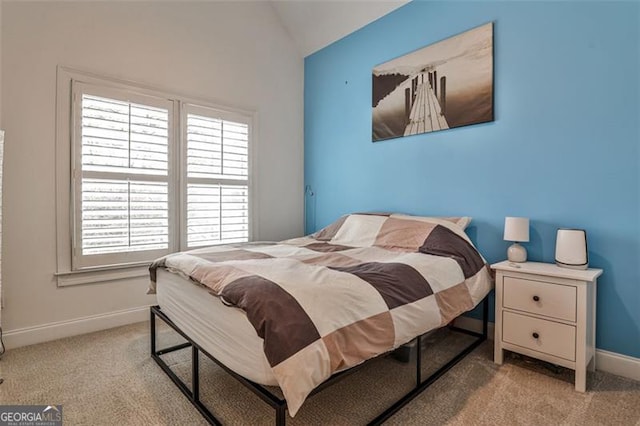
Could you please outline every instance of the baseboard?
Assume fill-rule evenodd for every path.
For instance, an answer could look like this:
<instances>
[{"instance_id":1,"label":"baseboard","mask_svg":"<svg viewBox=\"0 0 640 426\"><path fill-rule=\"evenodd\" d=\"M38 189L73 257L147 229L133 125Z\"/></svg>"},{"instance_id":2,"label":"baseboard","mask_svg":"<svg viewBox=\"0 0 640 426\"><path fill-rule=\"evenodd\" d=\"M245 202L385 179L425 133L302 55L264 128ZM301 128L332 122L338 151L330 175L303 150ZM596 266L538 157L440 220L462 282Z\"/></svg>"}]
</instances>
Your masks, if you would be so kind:
<instances>
[{"instance_id":1,"label":"baseboard","mask_svg":"<svg viewBox=\"0 0 640 426\"><path fill-rule=\"evenodd\" d=\"M596 369L620 376L640 381L640 358L636 358L599 349L596 349Z\"/></svg>"},{"instance_id":2,"label":"baseboard","mask_svg":"<svg viewBox=\"0 0 640 426\"><path fill-rule=\"evenodd\" d=\"M596 369L602 371L612 374L640 381L640 359L599 349L596 349ZM455 320L455 326L477 332L482 332L482 321L478 319L467 317L460 317ZM494 337L495 324L489 321L488 326L488 336L491 341Z\"/></svg>"},{"instance_id":3,"label":"baseboard","mask_svg":"<svg viewBox=\"0 0 640 426\"><path fill-rule=\"evenodd\" d=\"M58 339L102 330L147 320L149 317L149 308L146 306L131 309L112 312L64 321L7 331L3 335L3 340L7 349L11 349Z\"/></svg>"}]
</instances>

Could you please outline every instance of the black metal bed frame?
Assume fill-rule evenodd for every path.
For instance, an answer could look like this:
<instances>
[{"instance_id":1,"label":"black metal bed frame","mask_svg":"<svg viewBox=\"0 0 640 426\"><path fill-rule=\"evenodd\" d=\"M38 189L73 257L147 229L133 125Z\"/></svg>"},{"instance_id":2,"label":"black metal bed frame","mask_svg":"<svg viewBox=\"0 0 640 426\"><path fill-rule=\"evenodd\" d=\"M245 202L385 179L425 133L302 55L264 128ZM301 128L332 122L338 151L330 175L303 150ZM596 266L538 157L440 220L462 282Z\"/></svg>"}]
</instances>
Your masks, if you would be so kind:
<instances>
[{"instance_id":1,"label":"black metal bed frame","mask_svg":"<svg viewBox=\"0 0 640 426\"><path fill-rule=\"evenodd\" d=\"M210 424L217 425L222 424L200 400L199 383L199 352L201 352L268 404L275 409L275 425L280 426L285 426L287 401L280 398L261 385L251 381L236 373L219 361L196 343L173 323L161 310L160 306L151 306L150 311L150 324L151 356L195 407ZM425 334L419 336L412 340L417 342L416 347L416 386L368 424L379 425L387 420L432 384L483 342L487 339L488 329L488 296L482 301L483 320L482 334L450 325L449 329L478 338L427 378L423 380L421 369L421 340ZM170 368L161 357L161 355L192 347L192 377L191 390ZM187 342L159 350L156 349L156 317L158 317L184 338ZM347 370L334 374L315 389L309 396L313 395L358 370L367 362Z\"/></svg>"}]
</instances>

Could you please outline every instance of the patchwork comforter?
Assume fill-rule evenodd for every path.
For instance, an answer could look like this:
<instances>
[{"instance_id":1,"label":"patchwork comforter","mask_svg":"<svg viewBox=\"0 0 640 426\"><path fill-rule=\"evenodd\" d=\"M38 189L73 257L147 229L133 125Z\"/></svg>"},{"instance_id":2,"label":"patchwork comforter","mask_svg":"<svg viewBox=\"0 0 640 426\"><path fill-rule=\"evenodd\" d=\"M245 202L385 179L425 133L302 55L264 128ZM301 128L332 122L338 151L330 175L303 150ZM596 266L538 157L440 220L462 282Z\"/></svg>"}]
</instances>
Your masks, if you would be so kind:
<instances>
[{"instance_id":1,"label":"patchwork comforter","mask_svg":"<svg viewBox=\"0 0 640 426\"><path fill-rule=\"evenodd\" d=\"M430 330L447 324L456 317L478 304L492 288L492 280L486 263L467 237L462 226L468 218L429 218L400 215L354 214L343 217L333 224L311 236L274 243L254 243L234 246L212 247L174 254L161 258L151 265L151 292L155 291L156 270L161 267L180 274L207 288L229 306L242 309L264 343L264 352L287 401L290 416L294 416L310 392L334 373L391 350Z\"/></svg>"}]
</instances>

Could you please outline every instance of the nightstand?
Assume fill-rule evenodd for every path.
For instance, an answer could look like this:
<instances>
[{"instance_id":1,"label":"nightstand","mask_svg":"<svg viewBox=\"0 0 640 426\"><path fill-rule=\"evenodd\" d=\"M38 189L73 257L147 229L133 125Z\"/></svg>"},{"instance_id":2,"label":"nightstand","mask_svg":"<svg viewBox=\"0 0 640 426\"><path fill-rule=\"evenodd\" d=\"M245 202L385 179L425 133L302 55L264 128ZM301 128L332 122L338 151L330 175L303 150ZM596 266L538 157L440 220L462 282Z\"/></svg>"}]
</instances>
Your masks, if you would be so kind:
<instances>
[{"instance_id":1,"label":"nightstand","mask_svg":"<svg viewBox=\"0 0 640 426\"><path fill-rule=\"evenodd\" d=\"M586 371L595 371L595 334L597 277L603 273L600 269L577 270L559 267L554 264L533 262L515 263L505 261L491 265L496 272L495 346L494 363L503 364L503 351L508 350L575 370L575 389L583 393L586 389Z\"/></svg>"}]
</instances>

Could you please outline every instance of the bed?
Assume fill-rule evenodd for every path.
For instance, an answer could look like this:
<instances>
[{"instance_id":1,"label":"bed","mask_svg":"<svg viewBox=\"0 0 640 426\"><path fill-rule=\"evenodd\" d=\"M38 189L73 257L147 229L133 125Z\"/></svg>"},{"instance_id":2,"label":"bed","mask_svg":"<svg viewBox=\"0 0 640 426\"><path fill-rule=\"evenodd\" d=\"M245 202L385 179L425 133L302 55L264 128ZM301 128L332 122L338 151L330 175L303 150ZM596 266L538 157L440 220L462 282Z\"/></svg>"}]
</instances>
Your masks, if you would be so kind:
<instances>
[{"instance_id":1,"label":"bed","mask_svg":"<svg viewBox=\"0 0 640 426\"><path fill-rule=\"evenodd\" d=\"M388 353L434 329L445 326L461 314L472 309L484 300L484 328L473 347L486 338L486 297L493 284L487 264L464 232L470 218L440 218L387 214L350 214L312 235L275 243L257 243L209 247L165 256L152 264L150 293L157 293L158 305L151 310L152 356L205 417L215 425L219 421L198 401L197 352L202 352L276 408L276 424L285 424L285 409L293 418L306 398L370 359ZM161 358L161 354L191 346L194 353L192 391L175 376ZM184 337L187 343L158 351L155 341L155 317L159 317ZM421 380L418 364L416 389L372 422L382 422L439 376ZM278 385L285 399L274 396L264 387Z\"/></svg>"}]
</instances>

